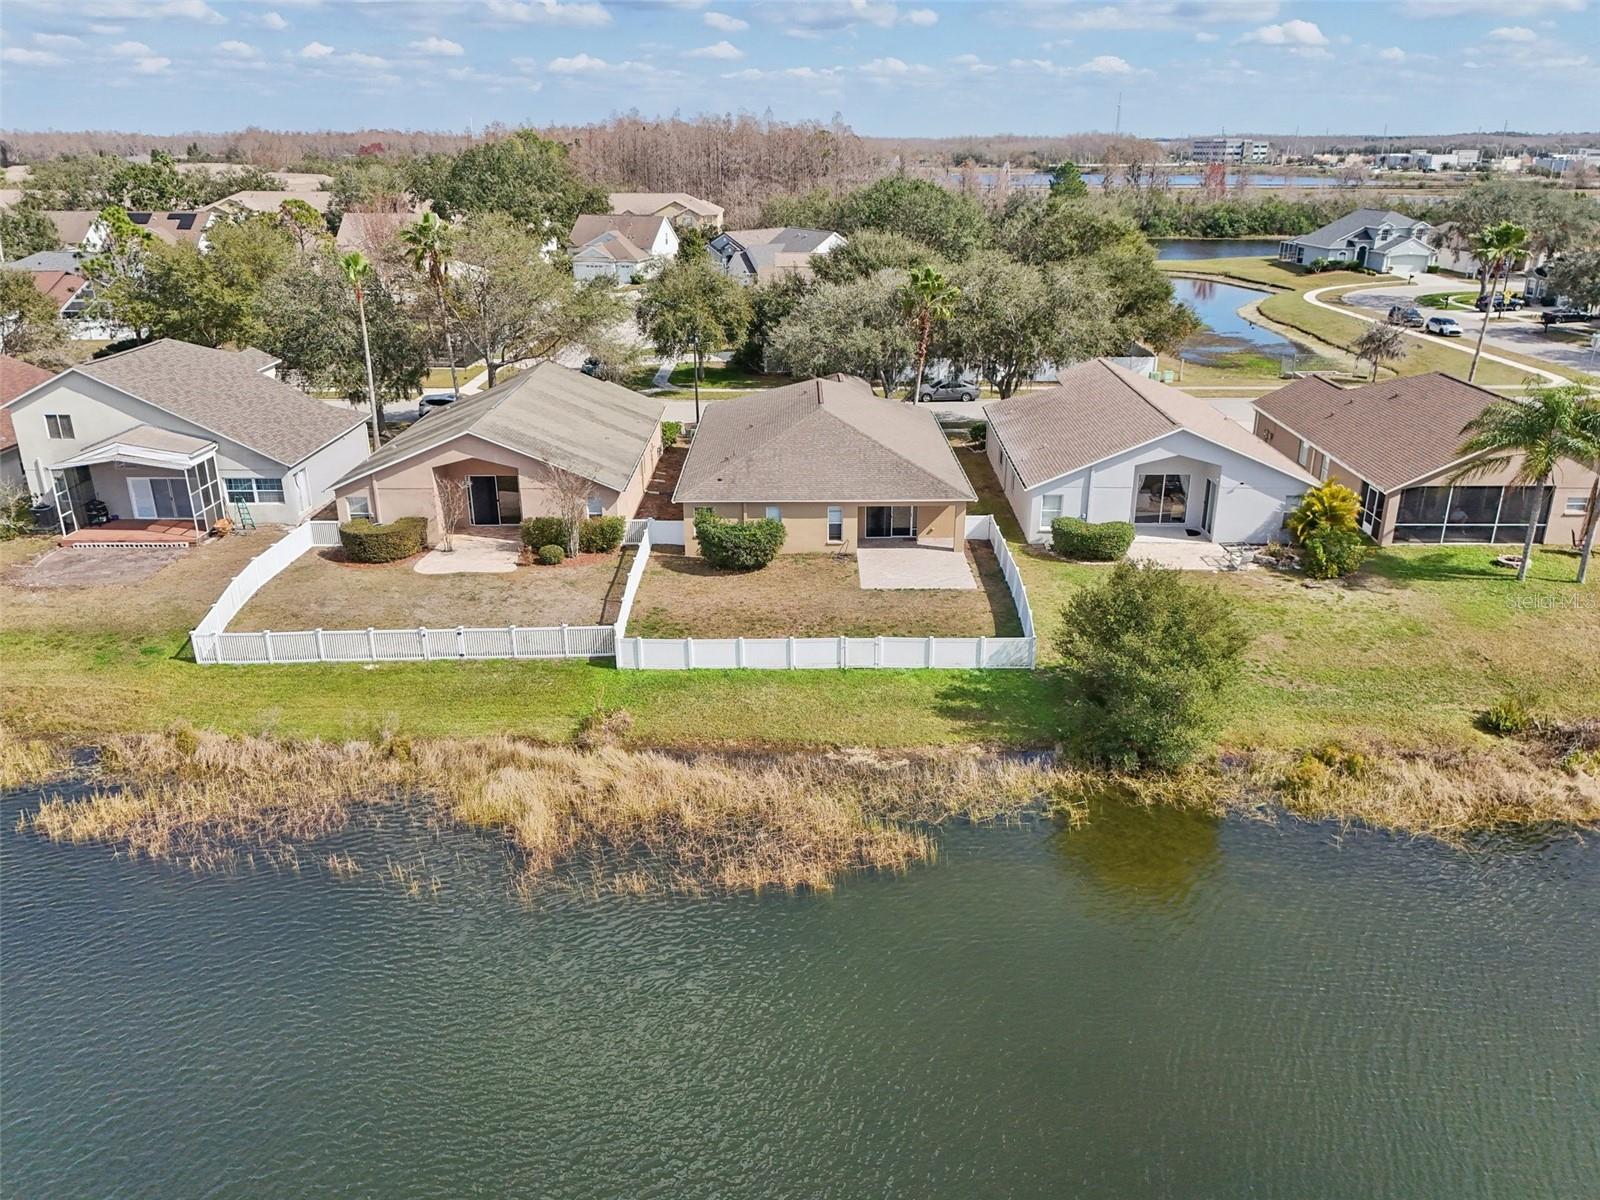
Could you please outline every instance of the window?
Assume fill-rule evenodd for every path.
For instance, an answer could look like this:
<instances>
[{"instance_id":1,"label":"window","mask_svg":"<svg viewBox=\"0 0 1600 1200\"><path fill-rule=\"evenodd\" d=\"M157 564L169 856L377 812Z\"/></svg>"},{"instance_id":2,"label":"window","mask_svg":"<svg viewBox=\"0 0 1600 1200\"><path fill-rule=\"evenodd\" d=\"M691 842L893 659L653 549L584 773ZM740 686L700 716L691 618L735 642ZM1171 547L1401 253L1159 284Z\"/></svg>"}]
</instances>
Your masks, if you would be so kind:
<instances>
[{"instance_id":1,"label":"window","mask_svg":"<svg viewBox=\"0 0 1600 1200\"><path fill-rule=\"evenodd\" d=\"M1586 515L1588 509L1588 497L1580 496L1569 496L1565 501L1564 514L1570 516Z\"/></svg>"},{"instance_id":2,"label":"window","mask_svg":"<svg viewBox=\"0 0 1600 1200\"><path fill-rule=\"evenodd\" d=\"M1058 494L1046 495L1041 498L1041 514L1039 528L1042 532L1051 530L1053 521L1061 516L1062 504L1062 496Z\"/></svg>"},{"instance_id":3,"label":"window","mask_svg":"<svg viewBox=\"0 0 1600 1200\"><path fill-rule=\"evenodd\" d=\"M765 515L766 519L782 522L782 516L781 507L777 505L767 505L765 508Z\"/></svg>"},{"instance_id":4,"label":"window","mask_svg":"<svg viewBox=\"0 0 1600 1200\"><path fill-rule=\"evenodd\" d=\"M603 503L600 498L591 496L587 502L587 515L592 518L603 516Z\"/></svg>"},{"instance_id":5,"label":"window","mask_svg":"<svg viewBox=\"0 0 1600 1200\"><path fill-rule=\"evenodd\" d=\"M1297 457L1298 466L1306 467L1310 459L1311 451L1310 444L1304 441L1300 441Z\"/></svg>"},{"instance_id":6,"label":"window","mask_svg":"<svg viewBox=\"0 0 1600 1200\"><path fill-rule=\"evenodd\" d=\"M286 501L282 478L229 477L225 479L228 502L233 503L245 503L280 504Z\"/></svg>"},{"instance_id":7,"label":"window","mask_svg":"<svg viewBox=\"0 0 1600 1200\"><path fill-rule=\"evenodd\" d=\"M349 519L371 519L370 498L366 495L351 495L346 501Z\"/></svg>"},{"instance_id":8,"label":"window","mask_svg":"<svg viewBox=\"0 0 1600 1200\"><path fill-rule=\"evenodd\" d=\"M69 440L75 437L71 415L62 414L47 414L45 420L49 439L64 440Z\"/></svg>"},{"instance_id":9,"label":"window","mask_svg":"<svg viewBox=\"0 0 1600 1200\"><path fill-rule=\"evenodd\" d=\"M843 507L831 506L827 510L827 541L831 543L842 543L844 536Z\"/></svg>"}]
</instances>

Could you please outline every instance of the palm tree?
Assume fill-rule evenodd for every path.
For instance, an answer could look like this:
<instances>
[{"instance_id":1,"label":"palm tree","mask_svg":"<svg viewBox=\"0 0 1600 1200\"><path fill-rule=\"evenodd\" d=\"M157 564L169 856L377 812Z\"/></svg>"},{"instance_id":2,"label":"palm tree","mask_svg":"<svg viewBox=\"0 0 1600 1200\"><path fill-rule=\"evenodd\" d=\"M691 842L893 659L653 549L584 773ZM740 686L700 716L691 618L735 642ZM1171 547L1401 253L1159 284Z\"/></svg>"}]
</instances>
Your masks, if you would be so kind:
<instances>
[{"instance_id":1,"label":"palm tree","mask_svg":"<svg viewBox=\"0 0 1600 1200\"><path fill-rule=\"evenodd\" d=\"M1358 337L1353 346L1357 361L1370 361L1372 365L1372 380L1376 382L1381 362L1402 360L1407 354L1406 339L1398 327L1388 324L1372 324Z\"/></svg>"},{"instance_id":2,"label":"palm tree","mask_svg":"<svg viewBox=\"0 0 1600 1200\"><path fill-rule=\"evenodd\" d=\"M1581 407L1578 415L1579 435L1582 442L1588 446L1591 457L1588 466L1597 477L1591 486L1586 508L1586 516L1577 579L1578 584L1585 583L1600 527L1600 403L1590 396Z\"/></svg>"},{"instance_id":3,"label":"palm tree","mask_svg":"<svg viewBox=\"0 0 1600 1200\"><path fill-rule=\"evenodd\" d=\"M1477 344L1469 372L1469 382L1473 381L1479 364L1490 316L1493 311L1494 277L1496 271L1502 269L1507 283L1513 263L1524 254L1529 236L1528 229L1509 221L1502 221L1483 230L1472 239L1473 253L1484 265L1486 279L1491 282L1487 294L1488 298Z\"/></svg>"},{"instance_id":4,"label":"palm tree","mask_svg":"<svg viewBox=\"0 0 1600 1200\"><path fill-rule=\"evenodd\" d=\"M430 211L423 214L420 221L403 229L398 237L407 250L413 267L426 274L435 294L446 344L453 398L459 401L459 389L446 294L446 265L451 231L449 224Z\"/></svg>"},{"instance_id":5,"label":"palm tree","mask_svg":"<svg viewBox=\"0 0 1600 1200\"><path fill-rule=\"evenodd\" d=\"M353 286L357 303L372 416L374 450L380 445L382 424L381 411L376 391L370 344L364 306L364 286L374 273L371 264L358 250L339 257L339 263L345 277Z\"/></svg>"},{"instance_id":6,"label":"palm tree","mask_svg":"<svg viewBox=\"0 0 1600 1200\"><path fill-rule=\"evenodd\" d=\"M902 309L916 326L918 334L918 368L912 396L914 402L919 398L933 324L950 320L953 315L955 302L960 296L960 291L933 267L924 265L912 268L902 295Z\"/></svg>"},{"instance_id":7,"label":"palm tree","mask_svg":"<svg viewBox=\"0 0 1600 1200\"><path fill-rule=\"evenodd\" d=\"M1586 467L1600 458L1600 422L1595 417L1595 407L1581 386L1571 384L1540 389L1526 398L1497 400L1463 428L1465 439L1457 451L1460 456L1481 456L1453 476L1451 482L1502 469L1516 459L1521 459L1511 480L1534 493L1528 509L1523 552L1516 578L1526 580L1544 493L1561 461L1572 461Z\"/></svg>"}]
</instances>

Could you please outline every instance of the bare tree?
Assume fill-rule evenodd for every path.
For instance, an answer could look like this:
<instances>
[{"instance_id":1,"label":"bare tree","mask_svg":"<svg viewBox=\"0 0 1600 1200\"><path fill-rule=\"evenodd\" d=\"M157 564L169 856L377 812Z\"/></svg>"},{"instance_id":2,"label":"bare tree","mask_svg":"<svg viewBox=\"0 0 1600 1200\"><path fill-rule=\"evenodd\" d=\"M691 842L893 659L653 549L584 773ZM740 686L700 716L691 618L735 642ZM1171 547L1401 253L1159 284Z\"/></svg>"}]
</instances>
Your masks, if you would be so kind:
<instances>
[{"instance_id":1,"label":"bare tree","mask_svg":"<svg viewBox=\"0 0 1600 1200\"><path fill-rule=\"evenodd\" d=\"M1381 363L1403 360L1407 353L1406 338L1398 326L1391 324L1372 324L1357 338L1352 347L1358 362L1370 362L1372 366L1372 378L1375 382Z\"/></svg>"},{"instance_id":2,"label":"bare tree","mask_svg":"<svg viewBox=\"0 0 1600 1200\"><path fill-rule=\"evenodd\" d=\"M465 479L452 479L436 477L436 487L441 518L441 537L440 548L447 552L454 551L453 534L470 512L470 481Z\"/></svg>"},{"instance_id":3,"label":"bare tree","mask_svg":"<svg viewBox=\"0 0 1600 1200\"><path fill-rule=\"evenodd\" d=\"M589 499L594 495L594 483L583 475L545 463L542 474L556 500L557 514L565 520L567 527L567 554L570 558L578 553L580 525L588 514Z\"/></svg>"}]
</instances>

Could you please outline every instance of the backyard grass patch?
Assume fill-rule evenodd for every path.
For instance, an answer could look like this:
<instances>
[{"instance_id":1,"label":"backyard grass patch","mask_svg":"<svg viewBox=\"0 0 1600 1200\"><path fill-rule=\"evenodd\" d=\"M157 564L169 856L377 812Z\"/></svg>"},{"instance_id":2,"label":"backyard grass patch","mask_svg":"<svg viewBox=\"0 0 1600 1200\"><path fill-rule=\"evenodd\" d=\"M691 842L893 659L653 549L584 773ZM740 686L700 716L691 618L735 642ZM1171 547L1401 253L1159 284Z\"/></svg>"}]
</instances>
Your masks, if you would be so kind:
<instances>
[{"instance_id":1,"label":"backyard grass patch","mask_svg":"<svg viewBox=\"0 0 1600 1200\"><path fill-rule=\"evenodd\" d=\"M1021 636L1021 625L993 553L986 544L968 543L970 560L980 585L976 590L862 590L855 555L782 554L761 570L741 573L718 571L700 557L655 550L643 579L627 631L631 636L656 637Z\"/></svg>"},{"instance_id":2,"label":"backyard grass patch","mask_svg":"<svg viewBox=\"0 0 1600 1200\"><path fill-rule=\"evenodd\" d=\"M747 391L771 388L796 382L793 376L753 372L735 366L711 365L702 366L701 379L702 390L706 388ZM681 388L692 388L694 383L694 368L692 363L676 366L670 376L670 382Z\"/></svg>"}]
</instances>

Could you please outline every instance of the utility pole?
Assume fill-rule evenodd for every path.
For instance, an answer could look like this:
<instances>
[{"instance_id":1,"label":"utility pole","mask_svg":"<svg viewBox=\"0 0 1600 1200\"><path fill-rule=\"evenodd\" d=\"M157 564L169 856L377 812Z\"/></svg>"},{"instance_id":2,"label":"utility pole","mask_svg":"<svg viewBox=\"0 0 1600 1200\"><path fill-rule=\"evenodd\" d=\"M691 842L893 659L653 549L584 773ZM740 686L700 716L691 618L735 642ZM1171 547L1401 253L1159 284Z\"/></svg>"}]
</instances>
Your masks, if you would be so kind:
<instances>
[{"instance_id":1,"label":"utility pole","mask_svg":"<svg viewBox=\"0 0 1600 1200\"><path fill-rule=\"evenodd\" d=\"M1114 134L1120 137L1120 130L1123 94L1120 90L1117 94Z\"/></svg>"}]
</instances>

